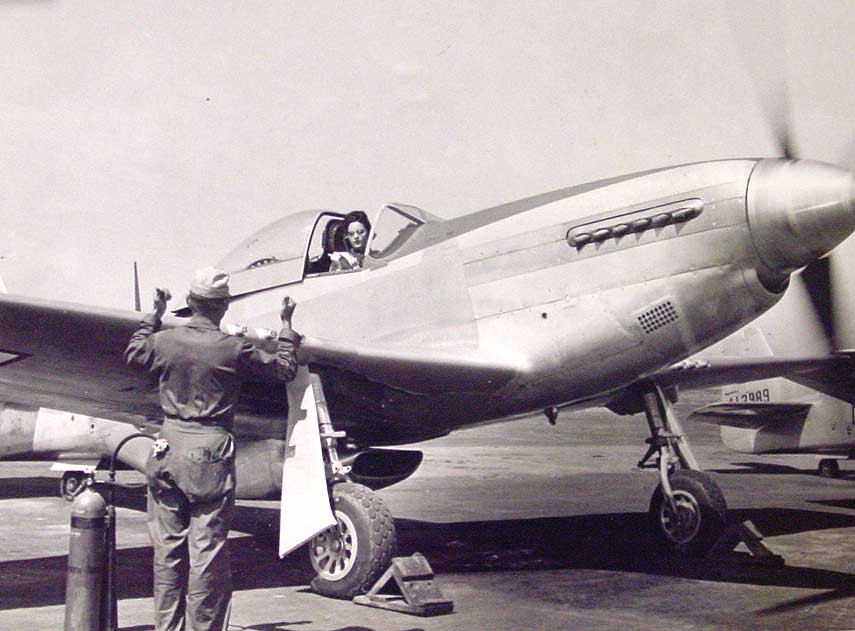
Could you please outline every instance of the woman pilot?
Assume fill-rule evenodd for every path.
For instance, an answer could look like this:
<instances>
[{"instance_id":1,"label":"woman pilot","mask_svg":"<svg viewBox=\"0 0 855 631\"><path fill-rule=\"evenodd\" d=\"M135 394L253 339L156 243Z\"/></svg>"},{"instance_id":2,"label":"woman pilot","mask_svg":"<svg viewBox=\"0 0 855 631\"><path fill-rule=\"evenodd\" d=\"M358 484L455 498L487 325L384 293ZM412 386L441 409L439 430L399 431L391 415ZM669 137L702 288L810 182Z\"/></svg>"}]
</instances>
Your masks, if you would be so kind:
<instances>
[{"instance_id":1,"label":"woman pilot","mask_svg":"<svg viewBox=\"0 0 855 631\"><path fill-rule=\"evenodd\" d=\"M331 262L330 271L335 272L362 268L363 261L371 226L366 215L363 211L352 211L345 216L339 229L343 231L346 250L330 253Z\"/></svg>"}]
</instances>

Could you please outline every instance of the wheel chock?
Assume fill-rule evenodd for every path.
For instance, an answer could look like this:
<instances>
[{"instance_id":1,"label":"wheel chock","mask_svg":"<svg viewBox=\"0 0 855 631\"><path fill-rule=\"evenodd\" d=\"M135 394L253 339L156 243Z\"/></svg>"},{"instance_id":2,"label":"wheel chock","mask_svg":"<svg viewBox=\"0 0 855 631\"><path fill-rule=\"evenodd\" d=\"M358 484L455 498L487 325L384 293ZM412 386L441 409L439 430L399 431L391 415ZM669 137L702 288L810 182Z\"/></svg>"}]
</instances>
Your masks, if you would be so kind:
<instances>
[{"instance_id":1,"label":"wheel chock","mask_svg":"<svg viewBox=\"0 0 855 631\"><path fill-rule=\"evenodd\" d=\"M760 562L771 565L785 565L783 557L771 551L763 542L763 535L749 519L740 523L731 525L712 549L712 556L723 556L730 552L740 542L744 543L753 557Z\"/></svg>"},{"instance_id":2,"label":"wheel chock","mask_svg":"<svg viewBox=\"0 0 855 631\"><path fill-rule=\"evenodd\" d=\"M389 567L366 594L352 598L355 604L368 606L421 616L432 616L445 614L453 612L453 601L445 598L433 581L434 574L426 558L420 552L408 557L394 557ZM392 578L397 590L390 584ZM388 585L389 589L384 590Z\"/></svg>"}]
</instances>

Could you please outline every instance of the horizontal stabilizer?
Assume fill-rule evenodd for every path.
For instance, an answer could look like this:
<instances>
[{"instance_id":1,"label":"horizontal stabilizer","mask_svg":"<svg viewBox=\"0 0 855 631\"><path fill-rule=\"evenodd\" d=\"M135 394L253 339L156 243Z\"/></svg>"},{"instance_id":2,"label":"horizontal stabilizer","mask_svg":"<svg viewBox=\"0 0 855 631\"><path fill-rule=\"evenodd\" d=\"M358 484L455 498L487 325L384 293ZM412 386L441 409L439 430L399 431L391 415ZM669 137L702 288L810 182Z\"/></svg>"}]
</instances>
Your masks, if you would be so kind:
<instances>
[{"instance_id":1,"label":"horizontal stabilizer","mask_svg":"<svg viewBox=\"0 0 855 631\"><path fill-rule=\"evenodd\" d=\"M719 403L706 406L691 413L688 419L722 426L735 427L743 429L759 429L770 425L781 424L801 423L807 418L812 404L760 403Z\"/></svg>"}]
</instances>

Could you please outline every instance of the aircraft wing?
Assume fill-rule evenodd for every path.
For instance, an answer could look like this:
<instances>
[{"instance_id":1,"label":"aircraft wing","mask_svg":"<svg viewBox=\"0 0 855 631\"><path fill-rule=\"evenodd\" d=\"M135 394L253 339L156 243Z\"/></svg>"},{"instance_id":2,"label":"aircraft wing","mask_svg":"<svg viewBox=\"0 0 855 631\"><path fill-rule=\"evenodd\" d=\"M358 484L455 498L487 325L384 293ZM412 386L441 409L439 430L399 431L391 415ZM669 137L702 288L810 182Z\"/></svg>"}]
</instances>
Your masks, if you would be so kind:
<instances>
[{"instance_id":1,"label":"aircraft wing","mask_svg":"<svg viewBox=\"0 0 855 631\"><path fill-rule=\"evenodd\" d=\"M854 405L855 405L855 351L846 351L835 354L839 361L828 365L818 365L814 369L789 376L791 380L795 382Z\"/></svg>"},{"instance_id":2,"label":"aircraft wing","mask_svg":"<svg viewBox=\"0 0 855 631\"><path fill-rule=\"evenodd\" d=\"M0 296L0 400L29 404L140 424L145 418L160 416L155 383L140 371L126 366L122 356L125 348L142 315L133 311L112 310L5 294Z\"/></svg>"},{"instance_id":3,"label":"aircraft wing","mask_svg":"<svg viewBox=\"0 0 855 631\"><path fill-rule=\"evenodd\" d=\"M458 353L378 346L355 346L318 338L305 337L298 352L301 363L328 365L360 375L370 380L410 392L425 394L448 391L467 392L489 392L505 384L518 373L513 366L481 357L474 353Z\"/></svg>"},{"instance_id":4,"label":"aircraft wing","mask_svg":"<svg viewBox=\"0 0 855 631\"><path fill-rule=\"evenodd\" d=\"M791 358L769 356L752 358L748 357L718 357L714 359L688 359L650 377L664 387L676 386L680 388L693 389L744 383L777 377L785 377L851 403L855 401L855 353L843 352L824 356Z\"/></svg>"},{"instance_id":5,"label":"aircraft wing","mask_svg":"<svg viewBox=\"0 0 855 631\"><path fill-rule=\"evenodd\" d=\"M0 400L22 403L139 424L147 418L157 418L161 415L155 382L141 371L125 365L123 352L141 317L139 312L108 309L4 294L0 296ZM479 358L471 353L459 354L379 347L363 348L315 338L306 338L300 348L300 363L321 364L352 372L374 381L411 392L428 393L443 391L489 391L507 382L517 373L513 368ZM242 403L264 418L264 400L275 408L277 398L267 383L245 383ZM176 326L181 320L166 317L164 327Z\"/></svg>"}]
</instances>

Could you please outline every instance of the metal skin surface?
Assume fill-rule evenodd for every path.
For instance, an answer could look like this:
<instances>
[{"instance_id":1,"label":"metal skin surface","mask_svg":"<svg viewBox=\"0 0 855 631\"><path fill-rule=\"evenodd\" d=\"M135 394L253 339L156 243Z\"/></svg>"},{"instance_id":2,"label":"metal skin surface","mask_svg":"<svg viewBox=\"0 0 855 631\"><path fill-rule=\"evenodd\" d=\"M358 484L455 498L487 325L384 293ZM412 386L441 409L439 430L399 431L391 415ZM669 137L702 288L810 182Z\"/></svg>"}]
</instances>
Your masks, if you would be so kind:
<instances>
[{"instance_id":1,"label":"metal skin surface","mask_svg":"<svg viewBox=\"0 0 855 631\"><path fill-rule=\"evenodd\" d=\"M424 223L387 258L366 257L364 270L296 279L294 257L236 272L253 288L252 274L264 275L263 287L234 299L226 318L249 326L276 328L281 298L288 293L299 303L293 326L305 335L300 358L322 374L334 424L358 445L389 445L439 436L466 425L496 420L550 406L607 405L628 387L722 339L777 303L793 265L821 255L855 228L852 176L834 167L801 161L727 160L656 170L548 193L448 221L422 215ZM159 414L152 384L122 364L121 352L138 318L137 314L0 295L0 350L7 354L0 370L0 398L126 421L144 421ZM282 391L262 384L249 384L238 419L237 434L256 439L281 438ZM281 250L305 252L312 238L308 212L289 236L264 228L224 261L260 260L266 253L252 249L274 236L287 240ZM382 227L377 216L371 216L374 234Z\"/></svg>"},{"instance_id":2,"label":"metal skin surface","mask_svg":"<svg viewBox=\"0 0 855 631\"><path fill-rule=\"evenodd\" d=\"M754 245L768 227L750 228L746 212L746 192L758 161L708 162L649 173L562 196L510 213L507 206L479 213L479 222L468 218L437 224L433 232L444 230L443 240L427 239L429 246L388 262L367 259L366 270L351 275L313 278L269 292L252 295L233 303L229 316L251 324L269 326L282 293L288 292L300 302L294 325L308 336L302 354L307 361L328 362L346 371L331 370L331 408L337 424L358 440L381 444L425 438L470 423L523 413L550 405L586 404L690 355L743 325L776 303L787 276L765 266ZM693 219L574 248L567 245L567 233L580 223L609 224L636 213L657 215L656 209L684 206L688 200L701 200L703 211ZM638 317L664 303L670 303L677 319L651 332L644 332ZM442 379L457 370L460 362L466 367L505 369L512 376L484 380L455 378ZM421 374L438 373L420 384L406 370L418 356L429 358ZM391 362L401 356L402 370L387 371ZM331 340L346 349L333 357ZM852 214L848 206L833 216ZM806 236L793 234L789 239L802 241ZM754 214L779 212L773 207Z\"/></svg>"},{"instance_id":3,"label":"metal skin surface","mask_svg":"<svg viewBox=\"0 0 855 631\"><path fill-rule=\"evenodd\" d=\"M803 267L828 252L845 239L855 228L855 214L851 205L855 194L855 182L851 174L834 166L818 162L778 160L760 162L752 175L748 193L748 216L756 248L762 260L772 269L787 272Z\"/></svg>"},{"instance_id":4,"label":"metal skin surface","mask_svg":"<svg viewBox=\"0 0 855 631\"><path fill-rule=\"evenodd\" d=\"M781 302L757 320L691 361L695 363L730 364L730 375L741 361L755 380L722 388L721 402L695 411L693 418L719 425L723 444L734 451L756 454L774 453L813 454L821 458L820 467L832 456L855 458L855 304L851 288L855 280L855 237L849 237L829 254L796 275ZM755 245L765 263L787 269L802 265L846 233L854 220L845 211L847 198L851 207L853 180L849 174L827 165L807 162L764 161L756 167L750 181L748 199L749 224L756 229ZM775 362L792 362L794 369L784 378L764 379ZM787 240L786 235L794 231L807 235L803 241ZM713 371L707 368L698 372L701 378ZM801 367L799 358L809 358ZM715 359L721 353L727 360Z\"/></svg>"}]
</instances>

